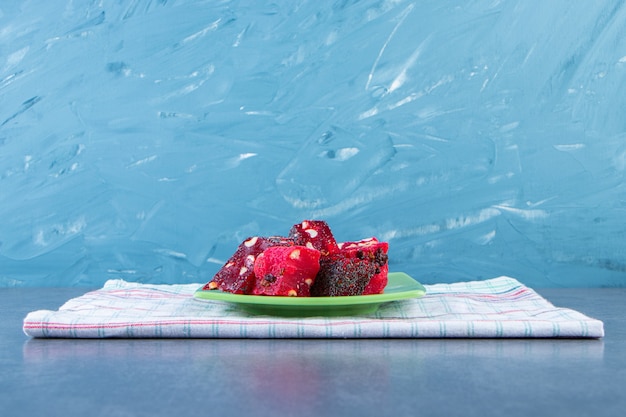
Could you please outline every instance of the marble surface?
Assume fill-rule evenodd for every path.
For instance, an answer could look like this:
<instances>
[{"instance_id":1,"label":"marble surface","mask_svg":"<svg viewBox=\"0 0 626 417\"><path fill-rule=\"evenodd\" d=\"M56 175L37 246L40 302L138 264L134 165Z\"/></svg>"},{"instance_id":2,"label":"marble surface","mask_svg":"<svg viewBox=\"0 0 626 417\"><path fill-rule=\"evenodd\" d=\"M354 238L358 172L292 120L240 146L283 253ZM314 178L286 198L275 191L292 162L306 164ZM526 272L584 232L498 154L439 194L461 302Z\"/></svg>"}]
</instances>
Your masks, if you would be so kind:
<instances>
[{"instance_id":1,"label":"marble surface","mask_svg":"<svg viewBox=\"0 0 626 417\"><path fill-rule=\"evenodd\" d=\"M571 416L621 416L626 406L626 323L626 289L544 289L539 292L555 305L576 309L605 323L606 337L599 340L510 339L406 340L77 340L28 339L21 331L21 321L28 311L41 308L56 309L65 301L84 292L81 288L3 288L0 292L0 407L5 416L61 415L66 416L144 416L209 414L213 415L296 416L336 415L381 416L443 415L448 416L530 415Z\"/></svg>"}]
</instances>

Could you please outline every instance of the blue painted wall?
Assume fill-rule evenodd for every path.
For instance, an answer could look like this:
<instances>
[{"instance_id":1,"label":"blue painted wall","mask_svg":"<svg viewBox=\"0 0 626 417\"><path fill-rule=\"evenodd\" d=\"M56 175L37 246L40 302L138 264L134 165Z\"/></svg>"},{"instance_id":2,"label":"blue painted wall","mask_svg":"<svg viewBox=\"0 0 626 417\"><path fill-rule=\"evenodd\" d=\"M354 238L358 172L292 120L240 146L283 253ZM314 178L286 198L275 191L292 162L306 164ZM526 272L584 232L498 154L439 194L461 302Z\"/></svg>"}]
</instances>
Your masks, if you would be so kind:
<instances>
[{"instance_id":1,"label":"blue painted wall","mask_svg":"<svg viewBox=\"0 0 626 417\"><path fill-rule=\"evenodd\" d=\"M209 280L245 236L286 234L292 224L306 218L326 219L340 241L375 236L390 241L391 270L406 271L425 284L511 275L532 286L625 286L626 282L626 8L622 1L587 2L557 1L274 1L31 1L13 0L0 6L0 286L97 285L112 277L145 282L203 282Z\"/></svg>"}]
</instances>

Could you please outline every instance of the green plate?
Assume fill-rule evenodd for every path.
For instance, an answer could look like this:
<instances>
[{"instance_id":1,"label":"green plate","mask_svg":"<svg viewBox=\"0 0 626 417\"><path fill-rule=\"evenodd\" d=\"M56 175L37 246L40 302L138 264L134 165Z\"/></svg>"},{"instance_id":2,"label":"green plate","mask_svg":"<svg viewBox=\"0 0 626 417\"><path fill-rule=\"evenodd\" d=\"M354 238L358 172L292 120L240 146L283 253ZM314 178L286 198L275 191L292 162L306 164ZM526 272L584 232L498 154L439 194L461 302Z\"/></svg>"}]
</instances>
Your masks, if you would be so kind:
<instances>
[{"instance_id":1,"label":"green plate","mask_svg":"<svg viewBox=\"0 0 626 417\"><path fill-rule=\"evenodd\" d=\"M388 274L388 282L383 294L355 296L317 297L295 297L275 296L245 295L235 294L218 290L204 290L200 289L195 292L194 297L199 299L223 301L235 304L251 314L295 317L314 316L349 316L374 313L382 303L404 299L423 297L426 291L420 283L405 273L401 272L393 272Z\"/></svg>"}]
</instances>

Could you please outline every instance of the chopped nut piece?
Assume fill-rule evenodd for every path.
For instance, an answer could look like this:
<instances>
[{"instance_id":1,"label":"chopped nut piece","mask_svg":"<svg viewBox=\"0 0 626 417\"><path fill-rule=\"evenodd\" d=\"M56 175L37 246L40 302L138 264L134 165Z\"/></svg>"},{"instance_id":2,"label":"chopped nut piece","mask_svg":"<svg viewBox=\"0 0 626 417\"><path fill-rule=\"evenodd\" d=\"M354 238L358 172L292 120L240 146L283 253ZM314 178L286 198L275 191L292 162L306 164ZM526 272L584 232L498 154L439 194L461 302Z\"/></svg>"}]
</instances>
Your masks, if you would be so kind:
<instances>
[{"instance_id":1,"label":"chopped nut piece","mask_svg":"<svg viewBox=\"0 0 626 417\"><path fill-rule=\"evenodd\" d=\"M258 237L252 237L244 242L244 245L247 247L251 247L255 245L258 240Z\"/></svg>"}]
</instances>

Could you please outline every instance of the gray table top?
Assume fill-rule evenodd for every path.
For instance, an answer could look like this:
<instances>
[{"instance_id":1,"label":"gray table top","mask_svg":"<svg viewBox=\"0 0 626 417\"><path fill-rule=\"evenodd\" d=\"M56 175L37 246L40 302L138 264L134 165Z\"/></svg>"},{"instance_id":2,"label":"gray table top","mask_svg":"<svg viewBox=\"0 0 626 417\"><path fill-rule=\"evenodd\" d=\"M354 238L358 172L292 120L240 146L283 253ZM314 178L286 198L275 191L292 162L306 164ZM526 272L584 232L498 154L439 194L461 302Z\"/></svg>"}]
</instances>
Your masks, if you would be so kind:
<instances>
[{"instance_id":1,"label":"gray table top","mask_svg":"<svg viewBox=\"0 0 626 417\"><path fill-rule=\"evenodd\" d=\"M88 291L80 288L2 288L0 294L0 408L2 416L145 416L202 414L220 416L405 416L428 415L457 416L626 416L626 289L548 289L538 291L557 306L572 308L604 321L606 336L600 340L459 339L455 340L75 340L30 339L22 333L21 324L27 312L38 309L57 309L64 301Z\"/></svg>"}]
</instances>

